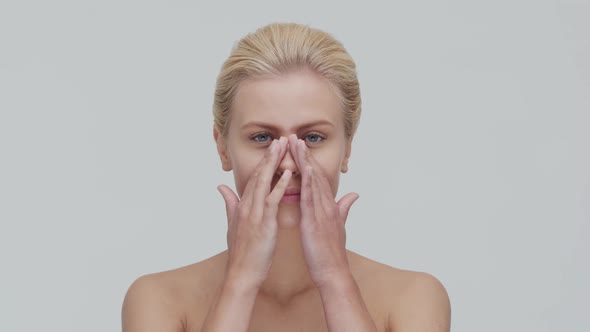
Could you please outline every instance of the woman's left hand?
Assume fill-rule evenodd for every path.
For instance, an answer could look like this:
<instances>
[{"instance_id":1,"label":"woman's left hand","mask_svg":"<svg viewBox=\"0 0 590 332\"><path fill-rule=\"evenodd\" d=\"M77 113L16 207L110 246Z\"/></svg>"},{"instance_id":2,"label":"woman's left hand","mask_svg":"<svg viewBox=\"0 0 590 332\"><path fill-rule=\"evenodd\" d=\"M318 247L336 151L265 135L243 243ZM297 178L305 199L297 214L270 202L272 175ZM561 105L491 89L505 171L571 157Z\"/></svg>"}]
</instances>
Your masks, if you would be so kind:
<instances>
[{"instance_id":1,"label":"woman's left hand","mask_svg":"<svg viewBox=\"0 0 590 332\"><path fill-rule=\"evenodd\" d=\"M340 276L349 277L350 273L345 245L346 241L345 223L350 208L359 196L355 193L349 193L336 202L329 183L319 165L310 152L304 141L297 139L294 134L289 139L289 149L297 165L301 178L300 204L301 210L301 221L300 226L303 251L310 275L316 287L320 288Z\"/></svg>"}]
</instances>

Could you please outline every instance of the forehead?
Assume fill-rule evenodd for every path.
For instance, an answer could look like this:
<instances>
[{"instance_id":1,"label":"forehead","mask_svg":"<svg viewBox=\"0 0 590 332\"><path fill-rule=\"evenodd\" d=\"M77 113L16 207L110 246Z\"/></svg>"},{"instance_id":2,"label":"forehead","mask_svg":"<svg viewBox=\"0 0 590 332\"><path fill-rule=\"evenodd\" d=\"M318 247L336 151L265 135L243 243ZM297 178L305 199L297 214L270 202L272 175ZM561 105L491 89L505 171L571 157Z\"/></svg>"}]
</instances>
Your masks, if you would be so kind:
<instances>
[{"instance_id":1,"label":"forehead","mask_svg":"<svg viewBox=\"0 0 590 332\"><path fill-rule=\"evenodd\" d=\"M283 75L244 81L239 86L232 105L232 126L239 126L252 121L264 121L279 127L295 127L300 124L318 121L327 121L332 122L334 126L343 126L343 118L341 105L334 86L329 81L314 73L307 71L298 71Z\"/></svg>"}]
</instances>

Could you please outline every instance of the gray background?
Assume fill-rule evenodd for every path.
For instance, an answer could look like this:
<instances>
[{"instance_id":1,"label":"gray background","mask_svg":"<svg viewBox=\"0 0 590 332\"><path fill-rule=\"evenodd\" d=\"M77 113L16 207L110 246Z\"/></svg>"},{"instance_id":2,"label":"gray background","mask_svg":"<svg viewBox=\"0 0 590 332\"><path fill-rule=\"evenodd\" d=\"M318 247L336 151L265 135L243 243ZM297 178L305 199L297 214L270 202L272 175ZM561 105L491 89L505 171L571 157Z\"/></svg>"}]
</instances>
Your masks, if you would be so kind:
<instances>
[{"instance_id":1,"label":"gray background","mask_svg":"<svg viewBox=\"0 0 590 332\"><path fill-rule=\"evenodd\" d=\"M233 184L231 175L221 171L212 136L211 98L217 73L234 42L251 30L273 21L296 21L325 29L343 42L357 62L365 109L354 145L350 172L342 178L341 194L352 190L361 193L348 218L348 248L395 267L431 272L445 284L452 300L453 331L589 331L590 265L590 1L433 1L383 2L261 1L204 3L192 1L2 1L0 7L0 288L0 331L110 331L119 329L121 302L128 286L140 275L195 263L224 249L226 224L223 203L215 188L218 183Z\"/></svg>"}]
</instances>

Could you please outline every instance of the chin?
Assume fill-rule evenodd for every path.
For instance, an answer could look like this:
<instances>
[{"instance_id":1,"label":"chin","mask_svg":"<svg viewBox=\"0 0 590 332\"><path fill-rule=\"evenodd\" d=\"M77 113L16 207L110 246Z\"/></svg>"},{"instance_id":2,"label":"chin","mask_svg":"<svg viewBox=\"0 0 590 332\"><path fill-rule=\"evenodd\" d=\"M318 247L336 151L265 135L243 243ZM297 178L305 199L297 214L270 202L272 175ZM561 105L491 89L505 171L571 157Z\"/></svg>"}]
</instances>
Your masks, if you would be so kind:
<instances>
[{"instance_id":1,"label":"chin","mask_svg":"<svg viewBox=\"0 0 590 332\"><path fill-rule=\"evenodd\" d=\"M300 212L300 208L299 204L280 204L278 210L277 217L279 228L293 228L299 226L301 216Z\"/></svg>"}]
</instances>

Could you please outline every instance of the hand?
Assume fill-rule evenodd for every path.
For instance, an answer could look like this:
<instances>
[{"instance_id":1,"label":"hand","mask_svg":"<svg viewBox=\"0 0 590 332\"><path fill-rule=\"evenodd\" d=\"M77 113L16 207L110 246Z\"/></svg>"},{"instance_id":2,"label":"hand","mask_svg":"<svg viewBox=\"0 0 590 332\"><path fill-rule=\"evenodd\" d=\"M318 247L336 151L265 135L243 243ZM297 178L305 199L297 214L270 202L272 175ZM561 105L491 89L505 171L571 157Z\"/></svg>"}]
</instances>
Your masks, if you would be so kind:
<instances>
[{"instance_id":1,"label":"hand","mask_svg":"<svg viewBox=\"0 0 590 332\"><path fill-rule=\"evenodd\" d=\"M247 184L241 199L227 186L221 184L218 188L225 201L228 223L227 241L228 247L227 277L237 280L246 287L253 287L258 288L266 278L270 268L275 247L278 224L276 219L279 203L290 181L291 174L288 170L284 172L272 191L270 191L272 180L280 163L287 149L287 139L283 137L279 140L274 140L269 147Z\"/></svg>"},{"instance_id":2,"label":"hand","mask_svg":"<svg viewBox=\"0 0 590 332\"><path fill-rule=\"evenodd\" d=\"M349 193L336 202L329 183L318 164L303 141L292 134L289 138L289 149L298 167L302 180L300 196L301 220L300 225L303 251L310 275L315 284L319 288L328 283L335 277L350 273L345 245L346 240L345 223L350 208L359 196L355 193Z\"/></svg>"}]
</instances>

